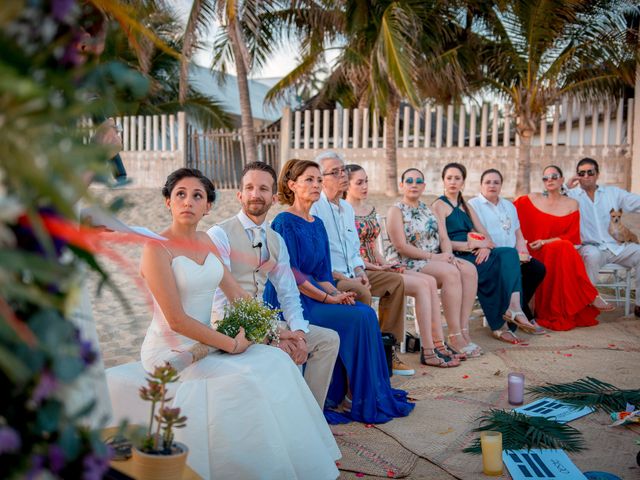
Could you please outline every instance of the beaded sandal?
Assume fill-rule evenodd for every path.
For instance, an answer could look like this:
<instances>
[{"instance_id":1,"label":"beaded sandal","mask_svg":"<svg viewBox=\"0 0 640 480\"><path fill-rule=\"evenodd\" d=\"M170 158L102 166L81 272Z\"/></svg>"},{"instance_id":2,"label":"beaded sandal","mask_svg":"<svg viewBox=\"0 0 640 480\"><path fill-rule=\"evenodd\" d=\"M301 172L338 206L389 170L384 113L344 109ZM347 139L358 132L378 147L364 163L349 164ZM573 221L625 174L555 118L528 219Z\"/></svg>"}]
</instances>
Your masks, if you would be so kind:
<instances>
[{"instance_id":1,"label":"beaded sandal","mask_svg":"<svg viewBox=\"0 0 640 480\"><path fill-rule=\"evenodd\" d=\"M440 354L447 355L458 360L463 361L467 360L467 355L453 348L450 344L446 343L442 340L435 340L433 341L436 352Z\"/></svg>"},{"instance_id":2,"label":"beaded sandal","mask_svg":"<svg viewBox=\"0 0 640 480\"><path fill-rule=\"evenodd\" d=\"M442 368L447 368L456 367L460 365L460 361L456 359L449 357L445 357L449 360L445 360L444 356L438 355L437 350L435 349L427 349L421 348L420 357L420 362L424 365ZM425 353L430 352L432 353Z\"/></svg>"}]
</instances>

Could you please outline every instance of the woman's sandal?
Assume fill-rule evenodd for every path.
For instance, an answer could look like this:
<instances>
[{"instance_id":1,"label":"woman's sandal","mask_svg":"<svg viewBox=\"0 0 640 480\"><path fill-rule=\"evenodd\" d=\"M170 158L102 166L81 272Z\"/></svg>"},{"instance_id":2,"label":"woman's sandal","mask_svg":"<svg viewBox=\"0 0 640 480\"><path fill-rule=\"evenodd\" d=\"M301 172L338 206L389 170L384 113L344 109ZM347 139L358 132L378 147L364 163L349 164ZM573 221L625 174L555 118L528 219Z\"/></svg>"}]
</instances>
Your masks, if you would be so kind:
<instances>
[{"instance_id":1,"label":"woman's sandal","mask_svg":"<svg viewBox=\"0 0 640 480\"><path fill-rule=\"evenodd\" d=\"M545 334L547 332L543 328L538 325L533 325L529 323L527 318L523 311L516 311L509 309L503 314L503 318L506 322L515 326L530 334L539 335ZM524 317L527 323L518 322L517 319L518 316Z\"/></svg>"},{"instance_id":2,"label":"woman's sandal","mask_svg":"<svg viewBox=\"0 0 640 480\"><path fill-rule=\"evenodd\" d=\"M483 353L481 349L477 345L470 343L460 349L460 353L464 354L468 358L477 358ZM461 331L460 333L446 335L448 340L449 340L448 347L452 350L457 353L457 350L452 348L450 342L452 337L461 336L463 339Z\"/></svg>"},{"instance_id":3,"label":"woman's sandal","mask_svg":"<svg viewBox=\"0 0 640 480\"><path fill-rule=\"evenodd\" d=\"M421 364L428 366L432 366L442 368L449 368L456 367L460 365L460 361L449 356L439 355L436 349L427 349L421 348L420 355L420 360ZM430 351L432 353L425 353ZM446 357L449 360L445 360Z\"/></svg>"},{"instance_id":4,"label":"woman's sandal","mask_svg":"<svg viewBox=\"0 0 640 480\"><path fill-rule=\"evenodd\" d=\"M447 344L442 340L433 340L434 348L438 353L452 357L461 361L466 361L467 357L465 353L462 353L453 348L448 344Z\"/></svg>"},{"instance_id":5,"label":"woman's sandal","mask_svg":"<svg viewBox=\"0 0 640 480\"><path fill-rule=\"evenodd\" d=\"M521 341L515 334L515 333L508 330L495 330L493 331L492 332L492 336L497 339L508 343L516 345L521 343ZM513 341L505 337L505 335L510 335L513 337Z\"/></svg>"},{"instance_id":6,"label":"woman's sandal","mask_svg":"<svg viewBox=\"0 0 640 480\"><path fill-rule=\"evenodd\" d=\"M462 349L466 352L464 353L468 353L465 349L478 352L481 356L485 353L484 352L480 346L475 343L471 341L468 341L468 345ZM468 335L469 329L467 328L463 328L462 327L461 332L463 334L463 338L466 339ZM464 332L466 332L467 336L464 335Z\"/></svg>"},{"instance_id":7,"label":"woman's sandal","mask_svg":"<svg viewBox=\"0 0 640 480\"><path fill-rule=\"evenodd\" d=\"M596 306L592 301L591 305L592 306L597 309L601 312L610 312L615 310L616 309L615 305L611 304L607 302L599 295L598 294L594 300L594 302L599 299L604 305L601 307Z\"/></svg>"}]
</instances>

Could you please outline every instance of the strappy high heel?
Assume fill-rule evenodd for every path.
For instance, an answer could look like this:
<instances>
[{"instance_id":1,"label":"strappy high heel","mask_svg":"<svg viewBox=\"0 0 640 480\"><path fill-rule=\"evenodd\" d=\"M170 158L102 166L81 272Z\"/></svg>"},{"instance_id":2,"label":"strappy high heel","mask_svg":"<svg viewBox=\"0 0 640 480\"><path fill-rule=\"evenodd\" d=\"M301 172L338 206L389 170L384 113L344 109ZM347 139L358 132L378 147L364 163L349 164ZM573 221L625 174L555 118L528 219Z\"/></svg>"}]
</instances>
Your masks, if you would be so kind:
<instances>
[{"instance_id":1,"label":"strappy high heel","mask_svg":"<svg viewBox=\"0 0 640 480\"><path fill-rule=\"evenodd\" d=\"M466 355L467 358L478 358L482 353L481 349L477 345L473 346L470 342L469 344L461 348L460 352ZM449 349L452 349L451 344L451 338L454 337L459 336L463 338L461 332L453 334L448 334L447 339L449 340L448 345Z\"/></svg>"},{"instance_id":2,"label":"strappy high heel","mask_svg":"<svg viewBox=\"0 0 640 480\"><path fill-rule=\"evenodd\" d=\"M433 340L434 348L436 352L441 354L450 356L461 361L466 361L467 355L464 353L459 352L450 345L446 343L442 340Z\"/></svg>"},{"instance_id":3,"label":"strappy high heel","mask_svg":"<svg viewBox=\"0 0 640 480\"><path fill-rule=\"evenodd\" d=\"M546 333L544 329L538 325L531 325L528 320L524 312L508 309L503 316L503 318L506 322L515 326L530 334L540 335ZM519 317L524 317L527 323L518 322L516 318Z\"/></svg>"},{"instance_id":4,"label":"strappy high heel","mask_svg":"<svg viewBox=\"0 0 640 480\"><path fill-rule=\"evenodd\" d=\"M460 361L456 359L449 357L445 357L449 360L445 360L444 356L439 355L436 349L427 349L421 348L420 355L420 363L423 365L436 367L443 368L449 368L456 367L460 365Z\"/></svg>"},{"instance_id":5,"label":"strappy high heel","mask_svg":"<svg viewBox=\"0 0 640 480\"><path fill-rule=\"evenodd\" d=\"M468 340L468 346L464 348L468 347L472 350L474 350L478 352L483 356L484 352L480 346L472 341ZM467 340L465 339L468 337L469 329L470 328L461 328L461 332L463 335L463 339ZM465 331L467 334L467 336L464 335Z\"/></svg>"}]
</instances>

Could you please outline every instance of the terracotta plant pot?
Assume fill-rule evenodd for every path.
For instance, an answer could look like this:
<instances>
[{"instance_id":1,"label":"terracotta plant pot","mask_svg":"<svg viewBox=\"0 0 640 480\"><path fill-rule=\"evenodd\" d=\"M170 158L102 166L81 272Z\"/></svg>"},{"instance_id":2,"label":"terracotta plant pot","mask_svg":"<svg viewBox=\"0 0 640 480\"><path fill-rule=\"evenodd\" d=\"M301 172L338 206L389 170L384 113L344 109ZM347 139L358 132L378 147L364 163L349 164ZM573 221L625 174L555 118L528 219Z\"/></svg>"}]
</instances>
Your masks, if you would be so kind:
<instances>
[{"instance_id":1,"label":"terracotta plant pot","mask_svg":"<svg viewBox=\"0 0 640 480\"><path fill-rule=\"evenodd\" d=\"M181 452L169 455L149 454L141 451L135 447L132 448L132 454L133 472L136 480L178 480L182 478L185 465L188 453L188 447L184 444L176 441L173 445L179 448Z\"/></svg>"}]
</instances>

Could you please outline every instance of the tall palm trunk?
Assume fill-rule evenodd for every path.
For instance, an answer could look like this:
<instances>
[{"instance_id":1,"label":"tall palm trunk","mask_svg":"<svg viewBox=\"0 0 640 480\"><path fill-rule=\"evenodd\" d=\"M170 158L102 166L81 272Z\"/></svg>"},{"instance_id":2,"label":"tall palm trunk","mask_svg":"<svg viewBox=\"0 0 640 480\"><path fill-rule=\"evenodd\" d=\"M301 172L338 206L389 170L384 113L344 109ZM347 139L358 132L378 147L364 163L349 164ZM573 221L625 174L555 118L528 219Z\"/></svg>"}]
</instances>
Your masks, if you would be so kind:
<instances>
[{"instance_id":1,"label":"tall palm trunk","mask_svg":"<svg viewBox=\"0 0 640 480\"><path fill-rule=\"evenodd\" d=\"M182 53L180 61L179 97L179 103L184 105L188 91L188 70L193 48L196 38L196 27L198 18L200 15L202 7L202 0L194 0L186 27L184 32Z\"/></svg>"},{"instance_id":2,"label":"tall palm trunk","mask_svg":"<svg viewBox=\"0 0 640 480\"><path fill-rule=\"evenodd\" d=\"M236 68L241 114L241 133L245 151L245 161L249 163L257 160L257 145L250 100L247 72L248 70L245 56L241 46L241 41L240 28L235 17L229 20L228 27L229 40L232 48Z\"/></svg>"},{"instance_id":3,"label":"tall palm trunk","mask_svg":"<svg viewBox=\"0 0 640 480\"><path fill-rule=\"evenodd\" d=\"M385 138L386 142L385 153L385 163L386 185L385 194L390 197L398 196L397 167L396 129L395 126L400 104L399 98L391 91L387 107L387 113L385 121L386 127L386 131Z\"/></svg>"},{"instance_id":4,"label":"tall palm trunk","mask_svg":"<svg viewBox=\"0 0 640 480\"><path fill-rule=\"evenodd\" d=\"M518 154L518 166L516 186L516 196L527 195L530 191L531 161L531 142L534 131L527 129L520 132L520 144Z\"/></svg>"}]
</instances>

